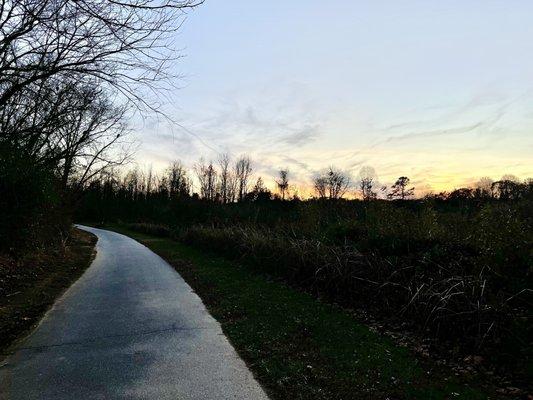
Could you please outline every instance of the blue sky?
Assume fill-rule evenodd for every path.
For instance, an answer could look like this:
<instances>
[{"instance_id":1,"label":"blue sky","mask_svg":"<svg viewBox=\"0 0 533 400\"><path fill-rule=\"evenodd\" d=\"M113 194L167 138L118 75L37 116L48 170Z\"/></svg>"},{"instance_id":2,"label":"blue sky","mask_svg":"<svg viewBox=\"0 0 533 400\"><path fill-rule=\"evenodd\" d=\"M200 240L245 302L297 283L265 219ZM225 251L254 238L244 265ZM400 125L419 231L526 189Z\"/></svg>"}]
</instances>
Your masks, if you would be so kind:
<instances>
[{"instance_id":1,"label":"blue sky","mask_svg":"<svg viewBox=\"0 0 533 400\"><path fill-rule=\"evenodd\" d=\"M174 43L185 56L175 66L175 72L185 76L177 83L181 88L167 98L165 109L183 128L170 126L164 122L148 121L137 129L141 144L137 159L140 165L153 165L157 170L176 158L191 166L200 156L216 160L217 152L248 153L255 161L255 170L268 182L278 168L290 168L294 183L304 187L314 173L330 165L345 169L355 177L363 165L373 166L381 183L390 183L396 176L409 175L420 190L449 189L473 182L483 175L498 179L503 173L512 173L522 178L533 175L533 1L355 1L275 0L267 2L236 0L208 0L189 15Z\"/></svg>"}]
</instances>

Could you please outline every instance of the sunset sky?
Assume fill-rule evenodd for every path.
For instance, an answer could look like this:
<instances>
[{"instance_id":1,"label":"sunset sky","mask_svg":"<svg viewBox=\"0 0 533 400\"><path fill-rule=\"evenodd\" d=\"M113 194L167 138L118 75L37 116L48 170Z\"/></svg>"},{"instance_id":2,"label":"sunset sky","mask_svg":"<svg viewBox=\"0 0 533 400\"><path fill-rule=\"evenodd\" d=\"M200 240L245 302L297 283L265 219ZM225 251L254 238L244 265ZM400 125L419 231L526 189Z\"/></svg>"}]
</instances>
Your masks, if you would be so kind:
<instances>
[{"instance_id":1,"label":"sunset sky","mask_svg":"<svg viewBox=\"0 0 533 400\"><path fill-rule=\"evenodd\" d=\"M332 164L346 170L356 178L362 166L373 166L381 184L389 184L400 175L409 176L419 192L447 190L472 183L482 176L499 177L509 173L524 179L533 174L533 2L513 0L499 1L479 0L435 2L413 1L294 0L288 1L209 0L189 15L175 41L185 57L176 64L175 72L184 76L178 83L181 88L167 97L164 110L180 123L181 128L151 118L135 125L140 146L136 159L140 167L153 166L157 171L178 158L191 167L200 156L214 160L220 152L250 155L254 161L255 172L269 182L280 168L289 168L294 184L305 188L315 173Z\"/></svg>"}]
</instances>

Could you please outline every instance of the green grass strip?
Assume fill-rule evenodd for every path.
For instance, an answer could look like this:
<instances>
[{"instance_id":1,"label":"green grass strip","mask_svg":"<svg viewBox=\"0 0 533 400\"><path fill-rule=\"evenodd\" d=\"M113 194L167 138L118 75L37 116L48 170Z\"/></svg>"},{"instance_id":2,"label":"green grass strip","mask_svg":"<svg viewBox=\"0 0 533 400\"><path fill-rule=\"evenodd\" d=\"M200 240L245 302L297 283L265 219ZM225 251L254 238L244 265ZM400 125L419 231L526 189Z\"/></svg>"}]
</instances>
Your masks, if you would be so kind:
<instances>
[{"instance_id":1,"label":"green grass strip","mask_svg":"<svg viewBox=\"0 0 533 400\"><path fill-rule=\"evenodd\" d=\"M144 244L169 262L183 277L202 299L212 315L221 323L223 330L235 348L273 399L420 399L429 400L452 399L487 399L486 395L464 382L460 383L439 371L423 364L406 349L372 331L340 308L323 302L239 264L195 249L170 239L153 237L113 225L113 230L126 234Z\"/></svg>"}]
</instances>

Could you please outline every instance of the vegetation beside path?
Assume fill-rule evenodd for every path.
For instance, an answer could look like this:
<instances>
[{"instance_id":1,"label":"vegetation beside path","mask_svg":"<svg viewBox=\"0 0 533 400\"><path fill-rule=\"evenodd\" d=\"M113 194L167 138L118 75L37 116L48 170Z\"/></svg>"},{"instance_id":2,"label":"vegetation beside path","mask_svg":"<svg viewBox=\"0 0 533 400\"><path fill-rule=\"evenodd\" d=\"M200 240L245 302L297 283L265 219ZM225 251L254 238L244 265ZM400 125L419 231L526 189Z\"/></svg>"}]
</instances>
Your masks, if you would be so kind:
<instances>
[{"instance_id":1,"label":"vegetation beside path","mask_svg":"<svg viewBox=\"0 0 533 400\"><path fill-rule=\"evenodd\" d=\"M273 399L440 399L479 399L498 398L486 394L479 383L466 377L457 378L450 371L416 358L408 349L395 345L390 339L380 336L338 307L321 302L302 292L239 264L198 250L173 240L140 233L116 225L109 228L128 235L144 244L164 258L175 268L200 296L212 314L221 324L226 335Z\"/></svg>"},{"instance_id":2,"label":"vegetation beside path","mask_svg":"<svg viewBox=\"0 0 533 400\"><path fill-rule=\"evenodd\" d=\"M90 233L73 228L70 236L63 245L52 248L37 249L19 258L4 256L0 256L0 353L6 353L11 344L26 334L41 318L58 297L82 274L92 261L96 237Z\"/></svg>"}]
</instances>

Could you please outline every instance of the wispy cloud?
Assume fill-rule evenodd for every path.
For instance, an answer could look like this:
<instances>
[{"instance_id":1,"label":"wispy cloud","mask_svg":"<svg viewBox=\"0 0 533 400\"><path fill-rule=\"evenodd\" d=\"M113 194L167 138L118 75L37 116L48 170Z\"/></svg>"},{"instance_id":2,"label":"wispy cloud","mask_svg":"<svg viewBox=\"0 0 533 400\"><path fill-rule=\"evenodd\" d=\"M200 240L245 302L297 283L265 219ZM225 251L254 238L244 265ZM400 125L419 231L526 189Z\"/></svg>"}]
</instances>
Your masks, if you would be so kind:
<instances>
[{"instance_id":1,"label":"wispy cloud","mask_svg":"<svg viewBox=\"0 0 533 400\"><path fill-rule=\"evenodd\" d=\"M281 141L290 145L298 146L302 146L307 144L313 141L318 137L320 133L320 129L319 125L312 125L310 126L305 126L298 130L292 133L282 134Z\"/></svg>"},{"instance_id":2,"label":"wispy cloud","mask_svg":"<svg viewBox=\"0 0 533 400\"><path fill-rule=\"evenodd\" d=\"M468 102L465 106L439 117L434 120L428 120L405 123L393 125L384 128L385 132L391 132L398 131L403 133L391 135L376 143L372 147L376 147L381 144L399 141L403 142L412 140L427 139L467 134L472 132L488 134L506 114L509 108L517 99L496 102L492 97L491 101L481 98L477 98ZM474 122L460 125L462 121L476 119L478 119ZM452 127L441 127L447 125Z\"/></svg>"},{"instance_id":3,"label":"wispy cloud","mask_svg":"<svg viewBox=\"0 0 533 400\"><path fill-rule=\"evenodd\" d=\"M533 145L527 141L519 146L522 152L519 157L507 152L503 155L497 142L510 143L509 127L517 123L516 110L517 99L495 94L476 96L471 100L455 107L448 105L411 112L392 121L385 118L381 124L375 123L380 118L357 115L357 110L346 110L332 114L294 93L279 95L274 92L260 97L229 96L211 104L200 112L181 113L180 126L168 127L162 123L148 124L143 128L152 134L143 138L143 155L161 164L179 158L190 166L201 156L214 161L221 151L235 155L248 153L254 161L255 172L273 185L273 180L281 168L289 168L292 182L303 187L309 186L313 175L330 165L346 170L355 178L363 165L373 166L380 177L379 182L389 186L400 175L408 175L420 192L458 186L478 170L480 174L489 175L501 170L523 175L531 164L522 153Z\"/></svg>"}]
</instances>

